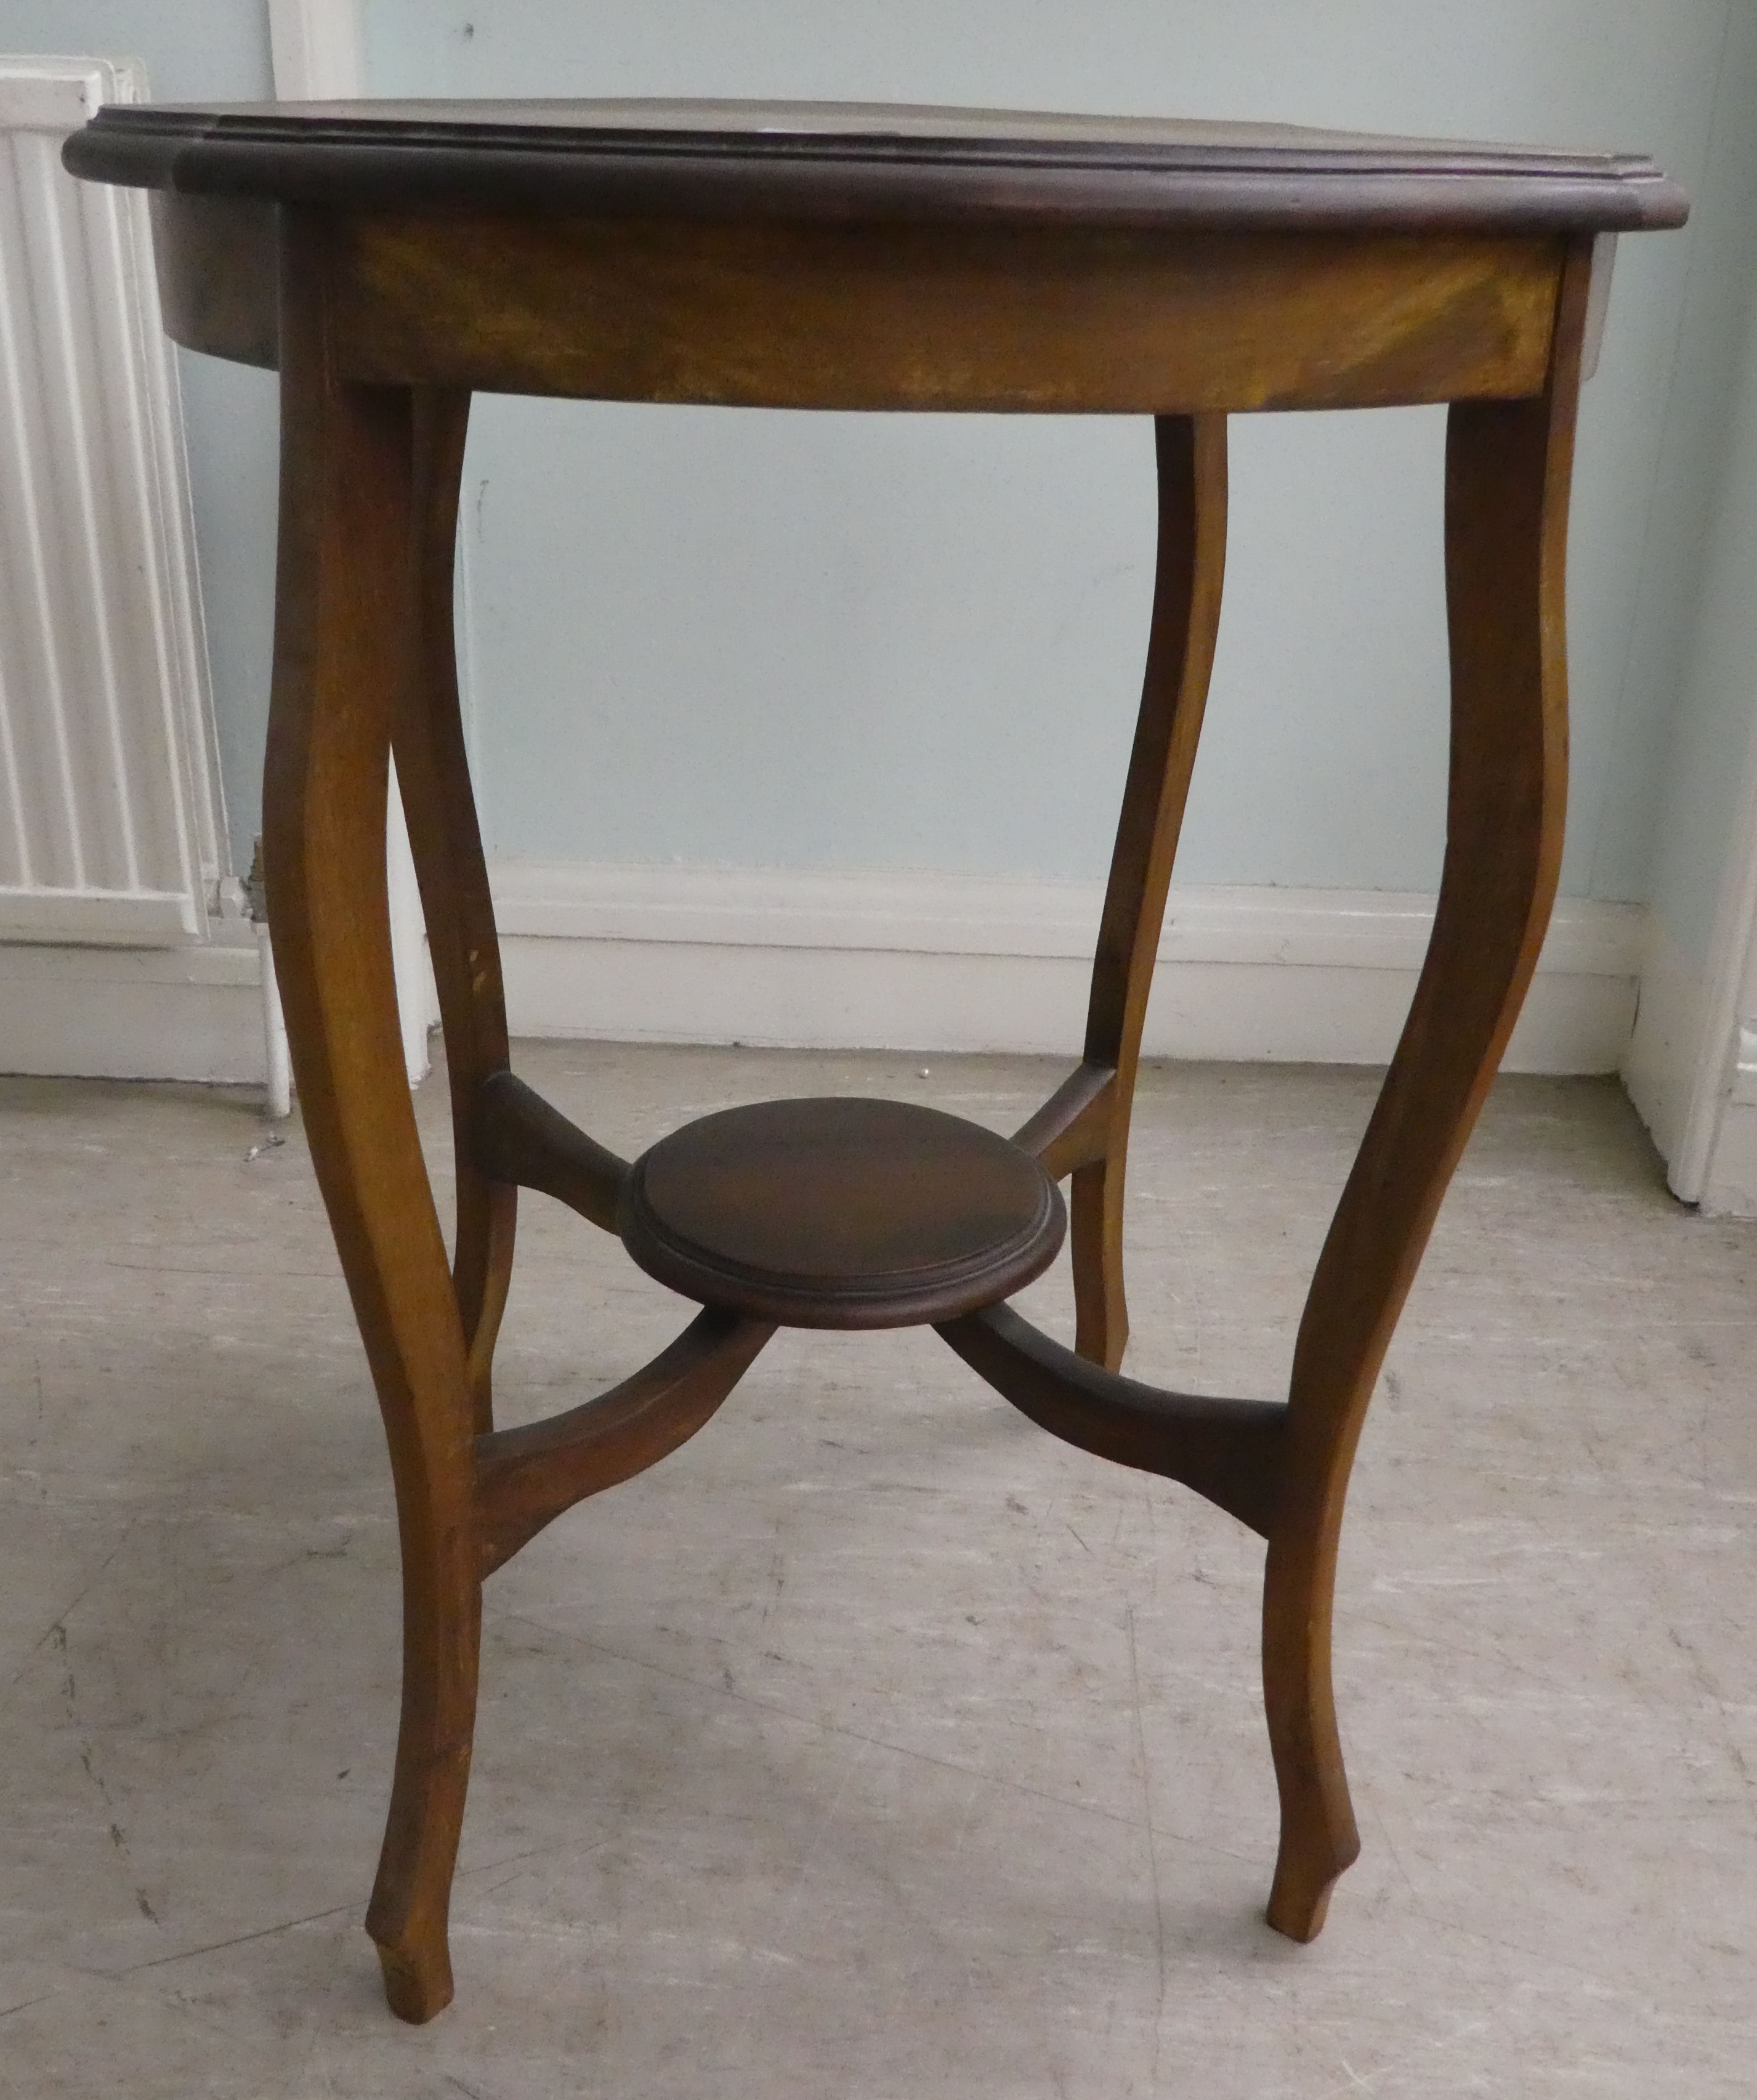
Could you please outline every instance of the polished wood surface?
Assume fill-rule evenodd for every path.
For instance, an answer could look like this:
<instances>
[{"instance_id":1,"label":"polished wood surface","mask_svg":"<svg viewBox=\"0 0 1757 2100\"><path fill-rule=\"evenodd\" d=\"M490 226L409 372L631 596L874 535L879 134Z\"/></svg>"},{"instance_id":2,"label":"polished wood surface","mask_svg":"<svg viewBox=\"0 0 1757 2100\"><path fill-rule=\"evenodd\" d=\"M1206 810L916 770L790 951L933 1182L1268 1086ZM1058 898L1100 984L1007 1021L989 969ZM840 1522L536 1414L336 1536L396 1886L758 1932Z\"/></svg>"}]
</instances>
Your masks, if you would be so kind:
<instances>
[{"instance_id":1,"label":"polished wood surface","mask_svg":"<svg viewBox=\"0 0 1757 2100\"><path fill-rule=\"evenodd\" d=\"M489 1073L477 1094L470 1149L477 1170L493 1182L509 1188L527 1187L552 1196L605 1231L614 1231L629 1165L580 1130L507 1069Z\"/></svg>"},{"instance_id":2,"label":"polished wood surface","mask_svg":"<svg viewBox=\"0 0 1757 2100\"><path fill-rule=\"evenodd\" d=\"M1499 1065L1542 946L1559 875L1566 796L1567 731L1564 598L1567 505L1590 266L1583 253L1574 257L1558 289L1557 349L1545 391L1529 400L1452 408L1447 446L1445 523L1452 708L1446 854L1434 929L1405 1029L1314 1273L1294 1352L1289 1391L1287 1466L1266 1565L1264 1621L1265 1694L1283 1809L1283 1838L1268 1915L1282 1930L1306 1939L1320 1929L1333 1881L1358 1851L1332 1694L1331 1625L1337 1541L1353 1455L1379 1369L1446 1187Z\"/></svg>"},{"instance_id":3,"label":"polished wood surface","mask_svg":"<svg viewBox=\"0 0 1757 2100\"><path fill-rule=\"evenodd\" d=\"M647 1470L705 1425L774 1331L772 1324L712 1308L706 1310L659 1357L610 1391L553 1418L477 1437L475 1494L482 1575L491 1573L555 1517L583 1498Z\"/></svg>"},{"instance_id":4,"label":"polished wood surface","mask_svg":"<svg viewBox=\"0 0 1757 2100\"><path fill-rule=\"evenodd\" d=\"M1333 1701L1330 1646L1337 1538L1361 1423L1398 1310L1535 966L1556 885L1565 795L1565 551L1574 410L1610 233L1681 218L1682 195L1644 160L1235 127L793 105L376 105L219 111L109 108L67 145L76 172L152 185L168 324L183 342L281 369L283 461L275 686L264 801L270 908L300 1098L391 1448L403 1548L405 1682L390 1811L368 1920L395 2011L425 2020L451 1995L446 1920L473 1731L482 1580L565 1508L653 1463L707 1423L781 1321L846 1326L931 1320L964 1361L1041 1426L1090 1453L1184 1482L1266 1539L1262 1680L1282 1818L1269 1921L1309 1940L1358 1845ZM459 717L450 610L456 507L469 392L486 387L636 399L824 407L1140 410L1156 418L1158 564L1143 686L1095 958L1082 1060L1011 1141L920 1107L860 1101L764 1104L688 1124L630 1166L540 1100L511 1072L494 922ZM1218 633L1226 533L1227 412L1409 400L1450 402L1445 515L1452 720L1446 858L1435 929L1407 1023L1312 1281L1284 1400L1184 1395L1125 1376L1124 1196L1130 1106L1152 974ZM548 1421L495 1430L490 1372L522 1187L566 1203L702 1308L654 1362ZM415 1136L398 1034L384 889L385 793L393 746L441 992L458 1167L456 1253L450 1264ZM1062 1348L1002 1301L1049 1260L1063 1228L1056 1182L1070 1177L1077 1350Z\"/></svg>"},{"instance_id":5,"label":"polished wood surface","mask_svg":"<svg viewBox=\"0 0 1757 2100\"><path fill-rule=\"evenodd\" d=\"M509 205L521 211L583 207L596 214L759 218L923 218L940 225L1018 216L1038 224L1060 216L1088 227L1144 223L1437 229L1462 225L1568 232L1677 225L1686 210L1684 192L1644 156L1334 132L1303 127L895 105L707 101L375 102L214 106L108 104L67 146L66 163L76 174L177 192L333 204Z\"/></svg>"},{"instance_id":6,"label":"polished wood surface","mask_svg":"<svg viewBox=\"0 0 1757 2100\"><path fill-rule=\"evenodd\" d=\"M645 401L778 407L1147 413L1395 404L1533 392L1543 384L1563 238L1464 227L1436 235L1262 230L663 220L460 208L451 213L365 207L337 218L332 236L333 355L350 377L390 384L410 370L456 388ZM273 280L261 259L275 226L259 204L181 196L157 200L159 270L168 326L185 346L266 364L275 361Z\"/></svg>"},{"instance_id":7,"label":"polished wood surface","mask_svg":"<svg viewBox=\"0 0 1757 2100\"><path fill-rule=\"evenodd\" d=\"M517 1188L482 1170L473 1151L478 1099L486 1080L507 1066L509 1052L496 929L469 776L456 666L452 597L459 492L469 397L425 387L413 395L411 424L413 523L408 618L412 625L411 664L399 690L391 741L429 939L445 1040L452 1111L456 1190L453 1278L469 1358L475 1427L492 1427L490 1365L513 1267Z\"/></svg>"},{"instance_id":8,"label":"polished wood surface","mask_svg":"<svg viewBox=\"0 0 1757 2100\"><path fill-rule=\"evenodd\" d=\"M410 368L474 389L726 405L1091 412L1383 405L1447 396L1521 395L1542 385L1562 239L1463 230L1438 239L1390 232L1372 239L1278 231L783 224L551 217L379 211L352 218L338 246L337 352L359 377L387 380Z\"/></svg>"},{"instance_id":9,"label":"polished wood surface","mask_svg":"<svg viewBox=\"0 0 1757 2100\"><path fill-rule=\"evenodd\" d=\"M419 674L414 394L339 383L325 356L324 228L293 226L283 243L281 514L273 692L264 787L264 846L277 967L296 1082L313 1158L381 1401L394 1480L403 1558L404 1687L390 1809L368 1925L380 1948L390 2003L405 2018L428 2018L451 1993L446 1918L471 1752L480 1636L480 1556L473 1486L475 1414L464 1323L416 1136L401 1044L391 965L384 858L389 757L402 695Z\"/></svg>"},{"instance_id":10,"label":"polished wood surface","mask_svg":"<svg viewBox=\"0 0 1757 2100\"><path fill-rule=\"evenodd\" d=\"M780 1324L855 1330L938 1322L999 1301L1041 1274L1061 1246L1067 1219L1054 1182L1030 1152L964 1119L918 1105L860 1097L768 1101L705 1116L656 1145L634 1163L622 1194L619 1226L628 1253L649 1273L687 1296Z\"/></svg>"},{"instance_id":11,"label":"polished wood surface","mask_svg":"<svg viewBox=\"0 0 1757 2100\"><path fill-rule=\"evenodd\" d=\"M1143 688L1094 960L1082 1063L1114 1070L1101 1151L1072 1167L1073 1264L1079 1351L1113 1371L1120 1365L1129 1333L1122 1268L1123 1188L1134 1078L1171 873L1197 749L1218 628L1225 556L1227 484L1225 421L1209 416L1159 418L1156 431L1159 515L1156 582Z\"/></svg>"},{"instance_id":12,"label":"polished wood surface","mask_svg":"<svg viewBox=\"0 0 1757 2100\"><path fill-rule=\"evenodd\" d=\"M1266 1538L1273 1529L1280 1491L1288 1410L1282 1403L1184 1394L1117 1376L1043 1334L1007 1305L1000 1304L939 1326L941 1335L964 1361L1033 1420L1065 1441L1112 1461L1179 1480Z\"/></svg>"}]
</instances>

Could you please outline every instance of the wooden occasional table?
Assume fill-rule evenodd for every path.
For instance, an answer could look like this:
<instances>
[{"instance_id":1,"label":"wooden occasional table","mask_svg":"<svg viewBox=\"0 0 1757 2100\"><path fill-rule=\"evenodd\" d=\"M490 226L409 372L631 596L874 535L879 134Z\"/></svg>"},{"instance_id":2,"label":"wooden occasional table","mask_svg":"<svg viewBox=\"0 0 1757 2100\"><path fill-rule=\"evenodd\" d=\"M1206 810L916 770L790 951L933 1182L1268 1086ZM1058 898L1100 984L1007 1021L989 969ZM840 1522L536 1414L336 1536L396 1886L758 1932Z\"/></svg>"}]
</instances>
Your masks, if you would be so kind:
<instances>
[{"instance_id":1,"label":"wooden occasional table","mask_svg":"<svg viewBox=\"0 0 1757 2100\"><path fill-rule=\"evenodd\" d=\"M1332 1705L1329 1636L1336 1543L1352 1458L1376 1373L1447 1183L1495 1070L1539 953L1557 880L1565 799L1564 554L1576 395L1602 306L1614 232L1681 223L1684 198L1647 160L1231 126L864 107L622 102L106 108L65 149L74 174L152 188L168 327L190 347L280 369L283 437L275 664L265 790L268 898L294 1068L315 1162L380 1396L396 1482L405 1598L402 1721L387 1831L368 1919L395 2012L424 2021L451 1997L447 1910L473 1740L482 1581L564 1508L651 1465L704 1424L779 1324L852 1328L931 1322L971 1368L1046 1428L1094 1454L1183 1481L1266 1538L1262 1674L1282 1821L1268 1921L1306 1941L1358 1847ZM511 1072L494 920L460 726L452 638L453 549L467 409L475 390L619 399L829 408L1132 413L1156 419L1158 564L1143 695L1095 958L1082 1062L1011 1142L923 1107L847 1100L762 1104L687 1125L629 1166L570 1124ZM1204 701L1222 593L1229 412L1449 402L1444 513L1453 717L1445 868L1433 937L1411 1012L1311 1282L1284 1401L1187 1396L1124 1378L1123 1193L1131 1098L1149 982ZM532 1427L493 1428L489 1377L522 1186L568 1203L701 1310L661 1357L601 1396ZM394 751L444 1017L457 1161L456 1257L448 1266L399 1048L385 892L385 796ZM1002 1301L1048 1264L1063 1238L1069 1179L1078 1352L1050 1341Z\"/></svg>"}]
</instances>

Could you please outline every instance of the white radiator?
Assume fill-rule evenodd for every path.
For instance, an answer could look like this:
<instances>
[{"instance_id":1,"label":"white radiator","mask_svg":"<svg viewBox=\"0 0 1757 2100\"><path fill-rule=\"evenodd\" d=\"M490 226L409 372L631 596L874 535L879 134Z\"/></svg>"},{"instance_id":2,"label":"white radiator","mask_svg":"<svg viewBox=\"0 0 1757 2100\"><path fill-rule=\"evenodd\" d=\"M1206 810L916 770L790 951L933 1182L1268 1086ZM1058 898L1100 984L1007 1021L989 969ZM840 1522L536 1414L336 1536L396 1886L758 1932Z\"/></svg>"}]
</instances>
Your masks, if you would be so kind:
<instances>
[{"instance_id":1,"label":"white radiator","mask_svg":"<svg viewBox=\"0 0 1757 2100\"><path fill-rule=\"evenodd\" d=\"M218 897L222 825L173 355L161 329L146 202L140 193L75 182L59 166L60 142L104 100L134 100L143 85L128 64L85 59L0 59L0 941L166 948L203 941Z\"/></svg>"}]
</instances>

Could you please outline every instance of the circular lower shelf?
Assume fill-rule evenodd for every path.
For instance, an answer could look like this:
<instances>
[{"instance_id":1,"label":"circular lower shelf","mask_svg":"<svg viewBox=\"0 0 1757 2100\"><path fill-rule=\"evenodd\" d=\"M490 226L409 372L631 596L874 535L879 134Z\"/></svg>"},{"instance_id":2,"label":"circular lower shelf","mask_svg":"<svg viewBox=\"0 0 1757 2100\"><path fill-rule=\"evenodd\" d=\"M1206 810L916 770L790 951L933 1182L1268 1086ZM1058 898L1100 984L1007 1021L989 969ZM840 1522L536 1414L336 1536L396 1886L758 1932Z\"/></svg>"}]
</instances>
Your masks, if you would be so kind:
<instances>
[{"instance_id":1,"label":"circular lower shelf","mask_svg":"<svg viewBox=\"0 0 1757 2100\"><path fill-rule=\"evenodd\" d=\"M622 1198L618 1226L631 1257L647 1273L689 1299L783 1324L811 1328L870 1329L942 1321L1000 1301L1033 1278L1055 1258L1066 1228L1061 1194L1036 1158L980 1126L931 1108L881 1100L836 1097L764 1102L710 1114L662 1140L633 1163Z\"/></svg>"}]
</instances>

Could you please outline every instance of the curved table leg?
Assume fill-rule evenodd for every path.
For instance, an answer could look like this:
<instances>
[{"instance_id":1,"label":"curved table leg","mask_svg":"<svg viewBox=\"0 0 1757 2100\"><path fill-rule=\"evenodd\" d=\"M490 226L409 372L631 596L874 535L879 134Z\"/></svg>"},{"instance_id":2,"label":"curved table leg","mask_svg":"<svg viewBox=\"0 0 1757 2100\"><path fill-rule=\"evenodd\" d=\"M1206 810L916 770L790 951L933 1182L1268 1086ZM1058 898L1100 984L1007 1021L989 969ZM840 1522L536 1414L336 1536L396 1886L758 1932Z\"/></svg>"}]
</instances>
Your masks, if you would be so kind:
<instances>
[{"instance_id":1,"label":"curved table leg","mask_svg":"<svg viewBox=\"0 0 1757 2100\"><path fill-rule=\"evenodd\" d=\"M385 897L385 813L393 714L410 666L413 412L407 391L346 385L327 369L319 235L288 207L281 251L282 474L275 676L265 782L265 862L289 1042L310 1149L380 1399L394 1476L403 1558L404 1660L402 1710L391 1807L368 1926L379 1946L392 2009L409 2020L430 2018L451 1996L447 1908L470 1760L480 1630L478 1553L472 1506L473 1426L465 1336L416 1130L398 1030Z\"/></svg>"},{"instance_id":2,"label":"curved table leg","mask_svg":"<svg viewBox=\"0 0 1757 2100\"><path fill-rule=\"evenodd\" d=\"M509 1054L497 933L469 770L454 656L453 583L458 501L469 405L467 392L425 387L412 396L416 673L404 682L394 726L394 747L438 993L451 1103L456 1195L453 1279L468 1349L476 1433L492 1430L491 1361L512 1273L517 1207L517 1187L490 1179L481 1170L477 1125L484 1080L508 1069Z\"/></svg>"},{"instance_id":3,"label":"curved table leg","mask_svg":"<svg viewBox=\"0 0 1757 2100\"><path fill-rule=\"evenodd\" d=\"M1268 1722L1281 1802L1282 1838L1267 1917L1275 1928L1302 1942L1320 1930L1332 1884L1359 1851L1336 1727L1331 1675L1331 1621L1339 1526L1355 1447L1380 1365L1451 1174L1488 1091L1537 960L1557 881L1565 802L1566 739L1564 599L1566 514L1589 260L1583 252L1570 258L1562 276L1550 380L1543 396L1453 405L1447 449L1446 548L1452 690L1451 753L1445 866L1432 939L1406 1026L1314 1275L1294 1353L1281 1498L1270 1534L1264 1600L1263 1666Z\"/></svg>"},{"instance_id":4,"label":"curved table leg","mask_svg":"<svg viewBox=\"0 0 1757 2100\"><path fill-rule=\"evenodd\" d=\"M1084 1054L1085 1063L1115 1071L1101 1152L1072 1171L1071 1221L1078 1353L1114 1371L1121 1364L1129 1333L1122 1264L1124 1187L1132 1096L1143 1028L1168 889L1205 704L1220 612L1226 523L1226 421L1222 415L1162 416L1155 420L1160 521L1155 594L1143 688L1094 964Z\"/></svg>"}]
</instances>

